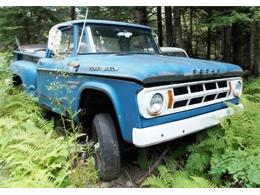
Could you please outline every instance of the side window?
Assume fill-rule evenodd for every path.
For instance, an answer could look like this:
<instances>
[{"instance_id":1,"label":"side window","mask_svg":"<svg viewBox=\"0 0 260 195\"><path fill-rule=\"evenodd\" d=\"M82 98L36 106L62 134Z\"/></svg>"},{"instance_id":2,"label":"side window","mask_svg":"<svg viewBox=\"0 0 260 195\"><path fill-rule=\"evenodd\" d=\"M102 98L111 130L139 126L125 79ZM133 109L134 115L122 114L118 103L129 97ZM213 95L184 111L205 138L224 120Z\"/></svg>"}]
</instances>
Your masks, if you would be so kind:
<instances>
[{"instance_id":1,"label":"side window","mask_svg":"<svg viewBox=\"0 0 260 195\"><path fill-rule=\"evenodd\" d=\"M71 54L73 50L73 37L72 30L71 28L69 29L63 30L61 36L61 40L60 44L59 51L58 53L62 55Z\"/></svg>"}]
</instances>

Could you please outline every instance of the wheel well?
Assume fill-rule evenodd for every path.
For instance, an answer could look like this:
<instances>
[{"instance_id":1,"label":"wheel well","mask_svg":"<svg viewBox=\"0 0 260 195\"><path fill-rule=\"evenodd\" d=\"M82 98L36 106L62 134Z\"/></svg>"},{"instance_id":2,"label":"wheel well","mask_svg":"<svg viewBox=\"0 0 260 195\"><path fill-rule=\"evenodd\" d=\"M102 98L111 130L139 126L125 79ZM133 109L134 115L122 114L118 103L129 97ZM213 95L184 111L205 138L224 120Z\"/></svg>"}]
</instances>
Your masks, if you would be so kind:
<instances>
[{"instance_id":1,"label":"wheel well","mask_svg":"<svg viewBox=\"0 0 260 195\"><path fill-rule=\"evenodd\" d=\"M15 75L14 73L12 80L14 86L18 86L22 85L22 80L20 76L19 75Z\"/></svg>"},{"instance_id":2,"label":"wheel well","mask_svg":"<svg viewBox=\"0 0 260 195\"><path fill-rule=\"evenodd\" d=\"M92 89L87 89L82 92L80 100L80 108L81 110L79 116L79 120L87 134L91 137L91 133L92 123L94 118L96 114L103 113L107 113L111 114L111 116L114 122L117 133L119 139L122 140L122 137L119 124L118 121L117 115L112 102L109 96L105 93L101 91Z\"/></svg>"}]
</instances>

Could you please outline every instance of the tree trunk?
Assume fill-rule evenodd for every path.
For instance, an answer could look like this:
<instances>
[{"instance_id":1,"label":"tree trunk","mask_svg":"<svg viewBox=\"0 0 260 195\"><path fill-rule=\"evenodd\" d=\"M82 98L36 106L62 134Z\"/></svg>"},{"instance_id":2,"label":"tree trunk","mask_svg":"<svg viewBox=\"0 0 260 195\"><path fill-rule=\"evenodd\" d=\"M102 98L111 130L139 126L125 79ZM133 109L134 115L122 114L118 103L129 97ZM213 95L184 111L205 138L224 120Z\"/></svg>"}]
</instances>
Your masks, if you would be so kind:
<instances>
[{"instance_id":1,"label":"tree trunk","mask_svg":"<svg viewBox=\"0 0 260 195\"><path fill-rule=\"evenodd\" d=\"M251 53L250 49L251 45L250 43L251 37L251 32L247 30L248 31L244 31L242 36L241 37L241 57L240 55L241 64L243 65L244 69L250 70L250 65Z\"/></svg>"},{"instance_id":2,"label":"tree trunk","mask_svg":"<svg viewBox=\"0 0 260 195\"><path fill-rule=\"evenodd\" d=\"M230 26L225 26L227 27L223 27L223 50L222 48L223 54L223 61L227 62L231 62L232 60L232 27Z\"/></svg>"},{"instance_id":3,"label":"tree trunk","mask_svg":"<svg viewBox=\"0 0 260 195\"><path fill-rule=\"evenodd\" d=\"M161 10L161 6L157 6L157 28L158 38L159 46L163 46L163 35L162 31L163 33L162 26L162 21Z\"/></svg>"},{"instance_id":4,"label":"tree trunk","mask_svg":"<svg viewBox=\"0 0 260 195\"><path fill-rule=\"evenodd\" d=\"M77 17L76 14L75 6L71 6L70 9L71 20L76 20Z\"/></svg>"},{"instance_id":5,"label":"tree trunk","mask_svg":"<svg viewBox=\"0 0 260 195\"><path fill-rule=\"evenodd\" d=\"M207 36L207 59L210 60L211 56L210 58L211 54L211 26L210 26L212 14L211 9L209 9L208 12L208 23L209 27L208 25Z\"/></svg>"},{"instance_id":6,"label":"tree trunk","mask_svg":"<svg viewBox=\"0 0 260 195\"><path fill-rule=\"evenodd\" d=\"M211 28L209 25L207 33L207 59L210 60L211 58L210 59L211 53Z\"/></svg>"},{"instance_id":7,"label":"tree trunk","mask_svg":"<svg viewBox=\"0 0 260 195\"><path fill-rule=\"evenodd\" d=\"M193 9L194 8L190 7L190 13L189 22L189 26L188 41L188 49L187 51L190 56L193 56L192 42L193 34Z\"/></svg>"},{"instance_id":8,"label":"tree trunk","mask_svg":"<svg viewBox=\"0 0 260 195\"><path fill-rule=\"evenodd\" d=\"M187 52L189 45L189 33L190 35L189 31L189 27L187 26L189 26L186 21L186 18L185 13L187 9L185 8L183 8L181 15L181 20L183 21L182 24L182 32L184 35L185 36L186 34L187 39L183 41L183 45L184 47L183 50L184 48Z\"/></svg>"},{"instance_id":9,"label":"tree trunk","mask_svg":"<svg viewBox=\"0 0 260 195\"><path fill-rule=\"evenodd\" d=\"M232 26L232 47L233 51L232 60L233 63L238 65L242 65L241 62L241 28L240 30L239 25L238 23L234 23Z\"/></svg>"},{"instance_id":10,"label":"tree trunk","mask_svg":"<svg viewBox=\"0 0 260 195\"><path fill-rule=\"evenodd\" d=\"M260 76L260 38L259 40L260 34L260 21L256 21L251 24L251 38L250 42L251 58L251 63L250 68L252 73L257 76Z\"/></svg>"},{"instance_id":11,"label":"tree trunk","mask_svg":"<svg viewBox=\"0 0 260 195\"><path fill-rule=\"evenodd\" d=\"M214 59L217 60L217 45L218 41L217 43L217 38L215 38L214 45L215 52L214 53Z\"/></svg>"},{"instance_id":12,"label":"tree trunk","mask_svg":"<svg viewBox=\"0 0 260 195\"><path fill-rule=\"evenodd\" d=\"M25 25L24 26L26 34L27 44L30 44L31 42L31 37L29 27L28 20L25 20ZM30 13L31 15L31 12Z\"/></svg>"},{"instance_id":13,"label":"tree trunk","mask_svg":"<svg viewBox=\"0 0 260 195\"><path fill-rule=\"evenodd\" d=\"M174 43L173 38L173 31L172 16L172 7L168 6L165 6L165 11L166 25L165 23L166 27L166 38L167 46L172 46L174 45L173 41Z\"/></svg>"},{"instance_id":14,"label":"tree trunk","mask_svg":"<svg viewBox=\"0 0 260 195\"><path fill-rule=\"evenodd\" d=\"M181 22L181 18L180 15L181 17L180 9L182 8L178 7L174 7L173 11L174 13L174 31L176 34L176 44L177 42L176 46L179 47L183 48L182 32Z\"/></svg>"},{"instance_id":15,"label":"tree trunk","mask_svg":"<svg viewBox=\"0 0 260 195\"><path fill-rule=\"evenodd\" d=\"M145 25L148 25L149 24L147 10L145 6L139 6L137 7L136 8L136 16L138 23Z\"/></svg>"},{"instance_id":16,"label":"tree trunk","mask_svg":"<svg viewBox=\"0 0 260 195\"><path fill-rule=\"evenodd\" d=\"M198 57L198 20L195 20L195 35L196 39L195 37L195 43L194 56L192 57Z\"/></svg>"}]
</instances>

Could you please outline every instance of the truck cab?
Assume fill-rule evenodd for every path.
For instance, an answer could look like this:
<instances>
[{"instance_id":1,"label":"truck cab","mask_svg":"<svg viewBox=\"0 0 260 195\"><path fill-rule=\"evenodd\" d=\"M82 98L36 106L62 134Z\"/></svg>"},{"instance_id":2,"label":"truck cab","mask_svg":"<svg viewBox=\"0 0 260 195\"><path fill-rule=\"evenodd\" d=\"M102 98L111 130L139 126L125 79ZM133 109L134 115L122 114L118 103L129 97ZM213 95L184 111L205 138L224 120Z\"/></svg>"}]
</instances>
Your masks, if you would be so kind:
<instances>
[{"instance_id":1,"label":"truck cab","mask_svg":"<svg viewBox=\"0 0 260 195\"><path fill-rule=\"evenodd\" d=\"M85 128L87 134L95 141L95 152L94 157L96 166L99 171L100 178L104 180L112 180L119 176L121 163L120 152L123 141L138 147L146 147L175 139L219 124L220 119L231 114L226 102L232 103L238 107L242 107L239 98L242 92L242 69L237 65L225 63L187 58L178 58L161 55L160 50L155 41L150 27L134 24L102 20L76 20L55 25L50 29L47 47L43 50L28 51L24 50L15 51L15 60L11 63L14 85L20 85L30 95L36 96L41 105L56 113L66 116L70 113L74 113L74 120Z\"/></svg>"}]
</instances>

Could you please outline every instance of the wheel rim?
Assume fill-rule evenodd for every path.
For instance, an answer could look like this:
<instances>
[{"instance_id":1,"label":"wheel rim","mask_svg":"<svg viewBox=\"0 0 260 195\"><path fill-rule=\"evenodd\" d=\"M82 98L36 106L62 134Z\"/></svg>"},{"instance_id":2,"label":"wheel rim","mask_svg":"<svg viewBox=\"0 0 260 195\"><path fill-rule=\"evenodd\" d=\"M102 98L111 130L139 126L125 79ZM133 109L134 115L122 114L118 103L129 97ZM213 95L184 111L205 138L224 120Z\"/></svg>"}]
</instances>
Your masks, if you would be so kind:
<instances>
[{"instance_id":1,"label":"wheel rim","mask_svg":"<svg viewBox=\"0 0 260 195\"><path fill-rule=\"evenodd\" d=\"M98 140L98 135L97 135L95 127L94 127L92 131L92 134L94 143L94 147L95 151L93 155L94 157L95 162L95 166L98 171L100 171L102 166L102 162L99 148L100 146Z\"/></svg>"}]
</instances>

